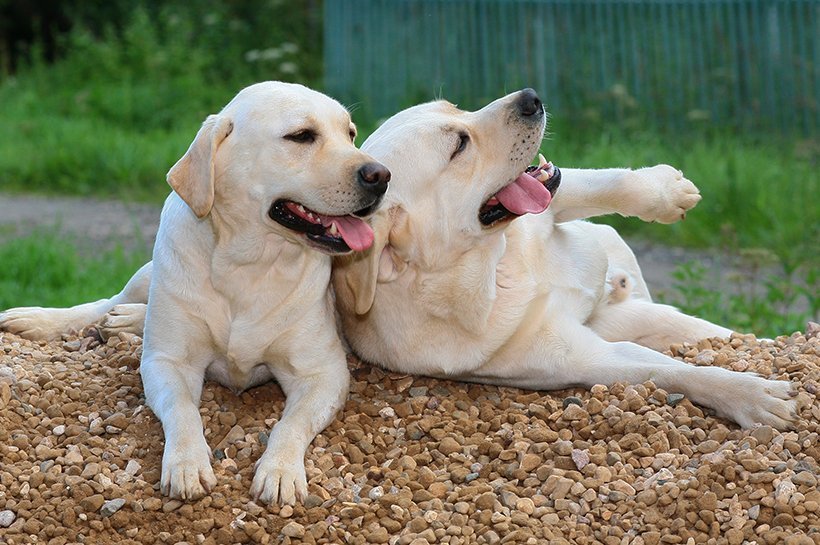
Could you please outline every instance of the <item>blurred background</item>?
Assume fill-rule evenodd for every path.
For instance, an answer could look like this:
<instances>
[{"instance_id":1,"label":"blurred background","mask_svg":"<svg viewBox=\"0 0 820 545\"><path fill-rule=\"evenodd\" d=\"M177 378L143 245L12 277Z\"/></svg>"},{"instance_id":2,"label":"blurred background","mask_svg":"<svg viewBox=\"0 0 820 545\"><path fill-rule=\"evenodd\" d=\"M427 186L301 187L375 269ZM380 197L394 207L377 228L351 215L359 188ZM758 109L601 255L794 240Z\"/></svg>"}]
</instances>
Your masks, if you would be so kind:
<instances>
[{"instance_id":1,"label":"blurred background","mask_svg":"<svg viewBox=\"0 0 820 545\"><path fill-rule=\"evenodd\" d=\"M241 88L256 81L278 79L303 83L334 96L351 109L363 140L382 120L401 108L440 97L470 109L527 85L539 91L552 117L542 151L560 167L637 167L665 162L680 168L700 187L705 199L680 225L658 226L621 218L606 218L631 240L640 260L658 257L671 268L654 292L660 299L736 329L772 336L804 329L807 319L818 320L820 277L820 167L820 0L42 0L0 0L0 306L73 304L113 293L150 254L152 229L168 189L164 173L186 149L203 118L221 108ZM92 225L105 215L87 211L90 228L107 233L105 243L90 243L81 230L65 229L75 202L66 196L123 208L129 233ZM25 216L26 206L52 222Z\"/></svg>"}]
</instances>

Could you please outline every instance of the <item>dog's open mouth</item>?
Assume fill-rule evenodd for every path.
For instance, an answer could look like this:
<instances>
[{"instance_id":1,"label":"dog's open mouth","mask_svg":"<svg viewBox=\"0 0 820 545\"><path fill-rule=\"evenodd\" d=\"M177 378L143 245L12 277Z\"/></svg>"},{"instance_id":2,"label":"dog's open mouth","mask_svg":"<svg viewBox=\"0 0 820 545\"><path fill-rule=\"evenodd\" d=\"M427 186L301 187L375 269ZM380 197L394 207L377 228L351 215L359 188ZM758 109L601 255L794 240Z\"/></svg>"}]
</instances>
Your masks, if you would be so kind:
<instances>
[{"instance_id":1,"label":"dog's open mouth","mask_svg":"<svg viewBox=\"0 0 820 545\"><path fill-rule=\"evenodd\" d=\"M547 209L561 181L561 174L559 169L539 154L539 167L530 166L512 182L504 187L486 201L479 211L479 219L483 226L490 226L505 220L510 220L528 213L540 213Z\"/></svg>"},{"instance_id":2,"label":"dog's open mouth","mask_svg":"<svg viewBox=\"0 0 820 545\"><path fill-rule=\"evenodd\" d=\"M364 221L358 217L352 215L336 216L323 215L313 211L296 202L285 200L277 200L271 207L268 213L269 217L278 223L291 230L304 234L313 245L330 253L346 253L351 251L364 251L373 244L374 236L372 228ZM367 210L363 210L361 215L366 215Z\"/></svg>"}]
</instances>

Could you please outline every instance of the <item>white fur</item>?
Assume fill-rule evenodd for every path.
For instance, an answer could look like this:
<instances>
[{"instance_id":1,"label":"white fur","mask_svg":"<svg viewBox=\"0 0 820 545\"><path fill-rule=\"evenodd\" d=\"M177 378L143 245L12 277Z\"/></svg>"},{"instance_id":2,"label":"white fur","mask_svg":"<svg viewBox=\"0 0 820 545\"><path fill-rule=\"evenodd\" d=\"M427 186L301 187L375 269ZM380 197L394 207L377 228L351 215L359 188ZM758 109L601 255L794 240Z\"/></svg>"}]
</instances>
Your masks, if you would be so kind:
<instances>
[{"instance_id":1,"label":"white fur","mask_svg":"<svg viewBox=\"0 0 820 545\"><path fill-rule=\"evenodd\" d=\"M395 371L538 390L652 380L660 387L682 393L746 427L758 422L786 429L794 417L795 401L789 399L790 384L721 369L688 365L657 352L676 342L728 336L732 331L652 302L633 253L612 228L573 220L613 212L659 222L675 222L701 199L696 187L676 169L663 165L643 169L563 170L563 182L547 211L487 228L477 220L480 206L526 167L540 145L545 123L523 119L516 109L517 93L498 100L477 112L464 112L443 101L417 106L391 117L362 147L390 168L393 176L386 204L375 217L376 245L363 254L335 259L333 281L346 339L359 356ZM472 136L467 150L451 158L459 130ZM615 293L608 280L626 278Z\"/></svg>"},{"instance_id":2,"label":"white fur","mask_svg":"<svg viewBox=\"0 0 820 545\"><path fill-rule=\"evenodd\" d=\"M308 495L303 456L310 442L332 419L347 397L349 379L344 350L337 334L329 289L331 257L307 246L303 236L277 224L266 215L273 201L291 199L325 215L346 215L373 203L373 196L364 194L358 184L357 170L373 160L354 146L350 135L354 129L347 111L331 98L298 85L268 82L245 88L216 116L210 116L187 152L169 172L169 181L176 191L168 197L163 210L152 262L141 268L118 296L68 309L12 309L0 315L0 328L32 338L50 339L98 320L105 335L125 331L141 333L144 315L144 348L141 370L147 402L162 422L165 436L161 481L162 492L183 499L200 498L216 483L198 409L204 378L214 379L238 392L275 377L287 396L285 408L258 463L250 493L266 502L292 503ZM283 137L308 126L318 134L315 144L298 144Z\"/></svg>"}]
</instances>

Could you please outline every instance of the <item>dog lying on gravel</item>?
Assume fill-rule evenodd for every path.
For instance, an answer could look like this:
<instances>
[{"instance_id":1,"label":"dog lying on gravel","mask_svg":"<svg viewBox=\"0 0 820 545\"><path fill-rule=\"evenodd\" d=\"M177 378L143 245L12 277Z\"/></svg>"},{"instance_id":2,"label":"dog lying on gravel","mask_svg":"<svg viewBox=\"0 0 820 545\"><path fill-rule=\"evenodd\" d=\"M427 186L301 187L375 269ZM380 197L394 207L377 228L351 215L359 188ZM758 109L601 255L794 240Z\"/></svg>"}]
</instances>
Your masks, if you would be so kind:
<instances>
[{"instance_id":1,"label":"dog lying on gravel","mask_svg":"<svg viewBox=\"0 0 820 545\"><path fill-rule=\"evenodd\" d=\"M539 390L652 380L660 387L683 394L747 428L758 422L782 429L789 427L797 410L790 383L712 367L694 367L650 349L666 350L672 343L729 336L732 331L652 302L633 253L612 228L573 220L613 212L650 221L669 222L678 220L701 199L695 186L677 170L663 165L637 170L558 170L543 162L537 173L525 172L543 137L546 113L532 89L505 96L476 112L465 112L444 101L422 104L391 117L362 146L392 170L393 182L385 204L372 220L377 242L366 252L334 259L333 282L345 336L358 356L398 372Z\"/></svg>"},{"instance_id":2,"label":"dog lying on gravel","mask_svg":"<svg viewBox=\"0 0 820 545\"><path fill-rule=\"evenodd\" d=\"M393 116L366 141L362 148L392 168L394 178L387 205L373 218L376 242L370 250L335 260L333 282L346 337L354 351L367 360L399 372L541 390L620 381L641 382L652 378L661 388L679 391L746 427L758 422L784 429L791 424L796 402L790 399L790 384L721 369L689 366L647 348L666 350L671 343L730 336L730 330L652 302L633 252L612 228L574 220L612 212L667 224L678 220L701 199L696 187L677 170L664 164L634 171L623 169L588 170L540 168L536 176L547 181L545 190L536 177L522 175L541 142L546 122L542 105L531 90L504 97L476 113L464 112L443 101L420 105ZM99 321L99 331L106 336L125 331L141 334L152 264L147 264L115 297L67 309L14 309L0 315L0 327L30 338L49 339Z\"/></svg>"},{"instance_id":3,"label":"dog lying on gravel","mask_svg":"<svg viewBox=\"0 0 820 545\"><path fill-rule=\"evenodd\" d=\"M165 202L151 264L142 267L117 297L68 309L14 309L0 315L0 327L30 338L54 338L67 329L94 322L120 302L147 303L141 372L147 402L161 421L166 435L161 478L162 492L183 499L199 498L216 483L198 409L204 378L213 379L238 392L275 378L287 396L284 412L272 430L266 451L258 462L250 493L266 502L292 503L307 496L304 456L307 446L345 404L350 379L344 349L337 333L329 286L332 254L361 251L373 243L373 230L361 219L375 210L387 188L390 171L354 146L355 128L346 109L329 97L298 85L267 81L242 90L219 114L207 118L187 152L171 169L167 178L174 191ZM141 326L145 305L121 307L123 317ZM128 327L125 323L111 327L109 334Z\"/></svg>"}]
</instances>

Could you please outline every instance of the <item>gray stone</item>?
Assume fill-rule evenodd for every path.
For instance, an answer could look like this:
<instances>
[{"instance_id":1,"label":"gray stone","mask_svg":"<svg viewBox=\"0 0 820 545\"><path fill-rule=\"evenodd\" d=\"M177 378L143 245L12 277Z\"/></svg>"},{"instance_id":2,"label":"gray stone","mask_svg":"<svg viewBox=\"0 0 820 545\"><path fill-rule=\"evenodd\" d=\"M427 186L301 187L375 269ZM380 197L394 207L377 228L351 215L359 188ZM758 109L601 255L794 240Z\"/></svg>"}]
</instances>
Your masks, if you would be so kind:
<instances>
[{"instance_id":1,"label":"gray stone","mask_svg":"<svg viewBox=\"0 0 820 545\"><path fill-rule=\"evenodd\" d=\"M14 512L10 510L4 510L0 512L0 528L8 528L15 520L16 516Z\"/></svg>"},{"instance_id":2,"label":"gray stone","mask_svg":"<svg viewBox=\"0 0 820 545\"><path fill-rule=\"evenodd\" d=\"M575 396L569 396L563 399L562 405L565 410L569 405L573 404L583 408L583 401L579 398Z\"/></svg>"},{"instance_id":3,"label":"gray stone","mask_svg":"<svg viewBox=\"0 0 820 545\"><path fill-rule=\"evenodd\" d=\"M119 498L107 501L101 506L100 512L103 517L108 517L120 510L126 502L126 500L122 498Z\"/></svg>"},{"instance_id":4,"label":"gray stone","mask_svg":"<svg viewBox=\"0 0 820 545\"><path fill-rule=\"evenodd\" d=\"M428 387L424 386L417 387L412 387L408 390L411 397L417 397L426 396L428 393Z\"/></svg>"}]
</instances>

